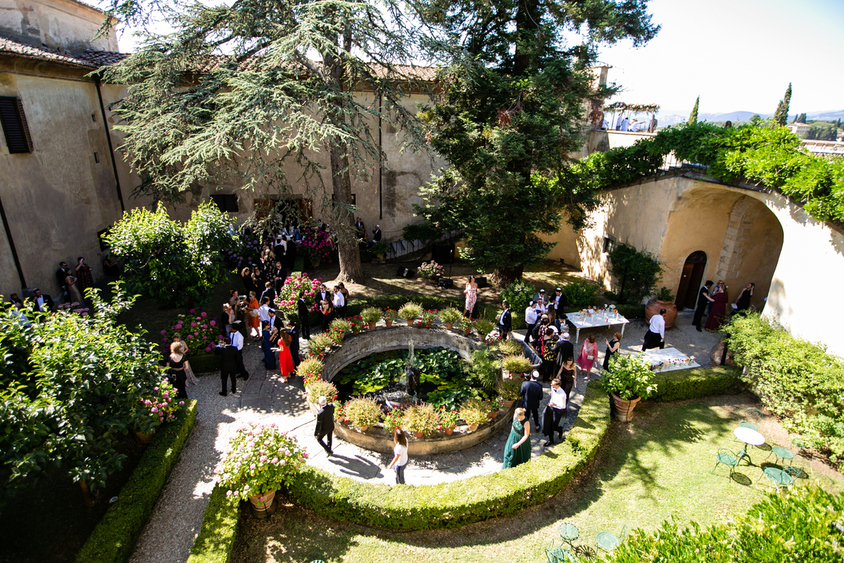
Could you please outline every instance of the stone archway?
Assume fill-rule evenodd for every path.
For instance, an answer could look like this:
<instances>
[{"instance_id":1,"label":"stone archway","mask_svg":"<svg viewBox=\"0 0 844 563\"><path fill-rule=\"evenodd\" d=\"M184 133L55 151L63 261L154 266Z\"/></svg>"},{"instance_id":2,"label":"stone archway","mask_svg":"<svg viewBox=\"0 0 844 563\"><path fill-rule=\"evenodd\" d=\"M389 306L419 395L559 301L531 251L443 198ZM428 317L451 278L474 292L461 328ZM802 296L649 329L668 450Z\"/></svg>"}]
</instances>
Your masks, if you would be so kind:
<instances>
[{"instance_id":1,"label":"stone archway","mask_svg":"<svg viewBox=\"0 0 844 563\"><path fill-rule=\"evenodd\" d=\"M707 264L707 256L704 251L699 250L690 254L686 259L683 268L675 302L679 308L688 308L692 309L696 306L697 291L701 284Z\"/></svg>"}]
</instances>

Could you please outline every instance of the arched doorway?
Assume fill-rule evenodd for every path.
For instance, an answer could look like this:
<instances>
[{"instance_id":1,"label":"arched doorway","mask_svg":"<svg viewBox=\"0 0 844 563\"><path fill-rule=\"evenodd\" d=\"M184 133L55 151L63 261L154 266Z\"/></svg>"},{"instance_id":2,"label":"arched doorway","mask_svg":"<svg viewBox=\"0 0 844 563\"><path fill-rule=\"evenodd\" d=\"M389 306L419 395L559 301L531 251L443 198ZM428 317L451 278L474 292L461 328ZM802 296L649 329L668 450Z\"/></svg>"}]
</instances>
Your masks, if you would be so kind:
<instances>
[{"instance_id":1,"label":"arched doorway","mask_svg":"<svg viewBox=\"0 0 844 563\"><path fill-rule=\"evenodd\" d=\"M701 251L696 251L688 256L684 264L675 302L680 309L685 308L695 309L698 290L701 286L701 281L705 271L707 259L705 252Z\"/></svg>"}]
</instances>

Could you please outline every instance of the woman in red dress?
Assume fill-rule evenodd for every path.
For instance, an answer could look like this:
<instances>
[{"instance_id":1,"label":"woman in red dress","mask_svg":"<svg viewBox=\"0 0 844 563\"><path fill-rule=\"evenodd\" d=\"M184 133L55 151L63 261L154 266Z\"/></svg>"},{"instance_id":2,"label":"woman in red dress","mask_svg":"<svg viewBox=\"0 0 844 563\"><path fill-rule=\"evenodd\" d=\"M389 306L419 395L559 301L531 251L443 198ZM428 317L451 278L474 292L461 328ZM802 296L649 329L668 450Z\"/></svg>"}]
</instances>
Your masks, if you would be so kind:
<instances>
[{"instance_id":1,"label":"woman in red dress","mask_svg":"<svg viewBox=\"0 0 844 563\"><path fill-rule=\"evenodd\" d=\"M295 368L289 346L291 341L291 338L287 329L281 329L277 342L277 348L279 352L279 358L280 372L282 377L282 381L286 383L288 377L295 373Z\"/></svg>"},{"instance_id":2,"label":"woman in red dress","mask_svg":"<svg viewBox=\"0 0 844 563\"><path fill-rule=\"evenodd\" d=\"M718 331L726 313L726 308L728 300L726 292L723 291L712 296L714 300L711 305L711 308L705 327L709 331Z\"/></svg>"}]
</instances>

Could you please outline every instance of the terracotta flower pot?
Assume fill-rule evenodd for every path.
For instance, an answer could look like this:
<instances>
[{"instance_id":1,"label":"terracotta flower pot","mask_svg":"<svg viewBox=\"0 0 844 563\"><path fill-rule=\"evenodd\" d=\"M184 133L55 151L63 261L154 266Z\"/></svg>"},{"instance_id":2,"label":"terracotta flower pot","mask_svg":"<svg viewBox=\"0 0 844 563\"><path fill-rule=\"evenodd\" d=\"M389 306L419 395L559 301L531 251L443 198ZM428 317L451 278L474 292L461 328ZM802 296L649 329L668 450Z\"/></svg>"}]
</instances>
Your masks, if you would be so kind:
<instances>
[{"instance_id":1,"label":"terracotta flower pot","mask_svg":"<svg viewBox=\"0 0 844 563\"><path fill-rule=\"evenodd\" d=\"M498 412L497 410L490 413L490 418L493 420L497 418L499 414L499 410Z\"/></svg>"},{"instance_id":2,"label":"terracotta flower pot","mask_svg":"<svg viewBox=\"0 0 844 563\"><path fill-rule=\"evenodd\" d=\"M376 327L376 322L370 322L369 321L368 326L370 330L374 330Z\"/></svg>"},{"instance_id":3,"label":"terracotta flower pot","mask_svg":"<svg viewBox=\"0 0 844 563\"><path fill-rule=\"evenodd\" d=\"M612 393L613 404L615 408L615 415L617 420L621 422L629 422L632 418L632 413L636 405L641 400L638 397L634 399L628 400L623 399Z\"/></svg>"},{"instance_id":4,"label":"terracotta flower pot","mask_svg":"<svg viewBox=\"0 0 844 563\"><path fill-rule=\"evenodd\" d=\"M141 431L136 431L135 433L138 438L142 444L151 444L155 435L155 431L147 433L139 432Z\"/></svg>"},{"instance_id":5,"label":"terracotta flower pot","mask_svg":"<svg viewBox=\"0 0 844 563\"><path fill-rule=\"evenodd\" d=\"M391 319L385 319L385 323L386 327L391 327L393 324L393 320Z\"/></svg>"},{"instance_id":6,"label":"terracotta flower pot","mask_svg":"<svg viewBox=\"0 0 844 563\"><path fill-rule=\"evenodd\" d=\"M468 425L468 427L467 431L470 433L476 431L478 427L478 424L471 424L473 425Z\"/></svg>"},{"instance_id":7,"label":"terracotta flower pot","mask_svg":"<svg viewBox=\"0 0 844 563\"><path fill-rule=\"evenodd\" d=\"M445 323L445 327L450 330L453 329L454 323Z\"/></svg>"},{"instance_id":8,"label":"terracotta flower pot","mask_svg":"<svg viewBox=\"0 0 844 563\"><path fill-rule=\"evenodd\" d=\"M362 426L364 427L360 427L357 429L361 432L365 432L367 431L369 427L367 426Z\"/></svg>"},{"instance_id":9,"label":"terracotta flower pot","mask_svg":"<svg viewBox=\"0 0 844 563\"><path fill-rule=\"evenodd\" d=\"M515 402L515 400L505 400L503 401L505 409L509 409Z\"/></svg>"},{"instance_id":10,"label":"terracotta flower pot","mask_svg":"<svg viewBox=\"0 0 844 563\"><path fill-rule=\"evenodd\" d=\"M650 299L645 307L645 312L646 320L648 321L663 308L667 311L663 316L666 328L672 328L678 313L676 304L673 302Z\"/></svg>"},{"instance_id":11,"label":"terracotta flower pot","mask_svg":"<svg viewBox=\"0 0 844 563\"><path fill-rule=\"evenodd\" d=\"M419 431L421 432L415 432L414 434L417 439L419 439L423 438L424 435L423 432Z\"/></svg>"},{"instance_id":12,"label":"terracotta flower pot","mask_svg":"<svg viewBox=\"0 0 844 563\"><path fill-rule=\"evenodd\" d=\"M258 512L265 512L272 505L276 492L275 490L271 490L261 495L250 496L249 499L254 509Z\"/></svg>"},{"instance_id":13,"label":"terracotta flower pot","mask_svg":"<svg viewBox=\"0 0 844 563\"><path fill-rule=\"evenodd\" d=\"M450 428L445 428L444 431L445 435L452 435L454 431L454 428L452 427L448 427Z\"/></svg>"}]
</instances>

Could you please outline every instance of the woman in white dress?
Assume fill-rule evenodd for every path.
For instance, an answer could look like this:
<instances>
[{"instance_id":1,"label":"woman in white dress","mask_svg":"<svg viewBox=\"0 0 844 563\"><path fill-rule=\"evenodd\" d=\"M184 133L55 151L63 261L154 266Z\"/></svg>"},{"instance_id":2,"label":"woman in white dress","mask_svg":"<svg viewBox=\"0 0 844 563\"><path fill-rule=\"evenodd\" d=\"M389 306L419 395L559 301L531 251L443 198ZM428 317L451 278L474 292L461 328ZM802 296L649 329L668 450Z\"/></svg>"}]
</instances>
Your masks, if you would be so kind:
<instances>
[{"instance_id":1,"label":"woman in white dress","mask_svg":"<svg viewBox=\"0 0 844 563\"><path fill-rule=\"evenodd\" d=\"M474 276L470 276L463 293L466 294L464 316L471 317L471 314L476 304L477 298L477 291L478 287L476 282Z\"/></svg>"}]
</instances>

